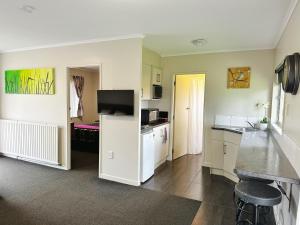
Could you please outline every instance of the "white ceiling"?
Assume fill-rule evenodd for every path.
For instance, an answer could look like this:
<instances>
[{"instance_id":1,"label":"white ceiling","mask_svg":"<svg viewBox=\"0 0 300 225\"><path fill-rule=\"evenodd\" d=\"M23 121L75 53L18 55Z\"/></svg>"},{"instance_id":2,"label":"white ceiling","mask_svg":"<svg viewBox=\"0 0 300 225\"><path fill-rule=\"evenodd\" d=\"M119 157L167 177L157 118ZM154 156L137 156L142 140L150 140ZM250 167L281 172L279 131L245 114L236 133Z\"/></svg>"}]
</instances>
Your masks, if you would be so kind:
<instances>
[{"instance_id":1,"label":"white ceiling","mask_svg":"<svg viewBox=\"0 0 300 225\"><path fill-rule=\"evenodd\" d=\"M156 51L162 55L169 55L186 54L200 52L210 52L231 51L274 48L297 0L0 0L0 51L56 45L73 42L79 42L94 39L101 39L118 37L136 34L145 34L144 46ZM202 47L194 47L189 41L197 38L205 38L208 43ZM36 10L32 13L26 13L19 8L26 4L34 6Z\"/></svg>"}]
</instances>

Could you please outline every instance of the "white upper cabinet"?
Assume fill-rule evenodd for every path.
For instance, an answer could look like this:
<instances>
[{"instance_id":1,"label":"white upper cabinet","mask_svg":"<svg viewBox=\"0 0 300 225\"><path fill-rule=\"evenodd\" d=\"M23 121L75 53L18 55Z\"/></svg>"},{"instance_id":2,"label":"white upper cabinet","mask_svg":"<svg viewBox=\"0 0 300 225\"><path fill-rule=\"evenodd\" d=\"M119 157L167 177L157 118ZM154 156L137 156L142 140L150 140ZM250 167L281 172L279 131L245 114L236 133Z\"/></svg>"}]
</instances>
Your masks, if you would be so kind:
<instances>
[{"instance_id":1,"label":"white upper cabinet","mask_svg":"<svg viewBox=\"0 0 300 225\"><path fill-rule=\"evenodd\" d=\"M143 64L142 71L142 86L141 95L142 100L149 100L153 99L153 85L161 85L162 81L162 71L160 68L147 64Z\"/></svg>"},{"instance_id":2,"label":"white upper cabinet","mask_svg":"<svg viewBox=\"0 0 300 225\"><path fill-rule=\"evenodd\" d=\"M162 69L157 67L152 66L152 85L161 85L162 83Z\"/></svg>"},{"instance_id":3,"label":"white upper cabinet","mask_svg":"<svg viewBox=\"0 0 300 225\"><path fill-rule=\"evenodd\" d=\"M142 100L148 100L152 99L152 88L151 81L152 83L151 69L151 65L143 64L142 71Z\"/></svg>"}]
</instances>

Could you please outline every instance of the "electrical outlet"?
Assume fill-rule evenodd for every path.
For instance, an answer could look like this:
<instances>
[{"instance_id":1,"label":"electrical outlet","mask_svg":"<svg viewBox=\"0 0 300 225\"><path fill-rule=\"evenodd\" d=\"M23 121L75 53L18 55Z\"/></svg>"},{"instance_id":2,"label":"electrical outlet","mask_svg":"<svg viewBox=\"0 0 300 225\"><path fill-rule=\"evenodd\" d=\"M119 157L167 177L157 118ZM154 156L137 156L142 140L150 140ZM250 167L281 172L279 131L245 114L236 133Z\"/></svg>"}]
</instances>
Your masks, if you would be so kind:
<instances>
[{"instance_id":1,"label":"electrical outlet","mask_svg":"<svg viewBox=\"0 0 300 225\"><path fill-rule=\"evenodd\" d=\"M114 155L113 151L108 151L108 159L113 159Z\"/></svg>"}]
</instances>

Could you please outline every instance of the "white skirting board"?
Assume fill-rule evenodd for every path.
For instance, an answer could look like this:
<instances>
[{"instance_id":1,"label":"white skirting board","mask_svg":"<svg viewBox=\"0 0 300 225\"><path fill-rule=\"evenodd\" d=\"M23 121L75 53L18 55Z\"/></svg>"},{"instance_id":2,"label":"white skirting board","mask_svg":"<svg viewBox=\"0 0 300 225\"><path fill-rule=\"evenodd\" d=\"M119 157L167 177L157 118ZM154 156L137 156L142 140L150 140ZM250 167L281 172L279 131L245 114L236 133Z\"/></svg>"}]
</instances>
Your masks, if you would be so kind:
<instances>
[{"instance_id":1,"label":"white skirting board","mask_svg":"<svg viewBox=\"0 0 300 225\"><path fill-rule=\"evenodd\" d=\"M99 175L99 178L112 181L125 184L136 186L140 186L140 181L131 180L122 178L109 175L105 174L103 174L103 173Z\"/></svg>"},{"instance_id":2,"label":"white skirting board","mask_svg":"<svg viewBox=\"0 0 300 225\"><path fill-rule=\"evenodd\" d=\"M0 157L6 157L15 159L23 161L32 163L40 165L49 167L58 169L63 170L71 170L66 167L61 165L62 164L55 165L57 164L51 164L40 161L28 159L26 158L18 157L14 155L0 153Z\"/></svg>"}]
</instances>

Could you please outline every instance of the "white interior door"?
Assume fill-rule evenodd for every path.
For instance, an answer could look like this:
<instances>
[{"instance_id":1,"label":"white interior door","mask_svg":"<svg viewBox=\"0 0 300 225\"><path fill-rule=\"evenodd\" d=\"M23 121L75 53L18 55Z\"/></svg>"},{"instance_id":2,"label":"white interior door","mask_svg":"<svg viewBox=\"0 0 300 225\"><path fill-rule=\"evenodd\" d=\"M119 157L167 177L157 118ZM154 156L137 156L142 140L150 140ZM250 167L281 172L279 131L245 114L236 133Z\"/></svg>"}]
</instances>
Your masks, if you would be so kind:
<instances>
[{"instance_id":1,"label":"white interior door","mask_svg":"<svg viewBox=\"0 0 300 225\"><path fill-rule=\"evenodd\" d=\"M191 75L176 75L176 79L174 93L174 120L173 126L174 130L173 141L173 160L186 154L199 154L202 152L203 138L203 122L204 100L205 78L205 74L195 74Z\"/></svg>"},{"instance_id":2,"label":"white interior door","mask_svg":"<svg viewBox=\"0 0 300 225\"><path fill-rule=\"evenodd\" d=\"M173 159L175 159L184 155L187 154L187 141L188 121L189 99L189 92L190 80L188 79L183 75L177 75L176 77L175 90L175 96L174 119L174 130L173 155Z\"/></svg>"}]
</instances>

